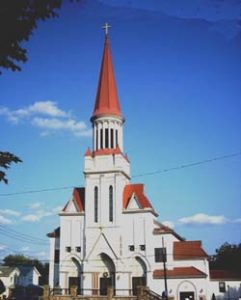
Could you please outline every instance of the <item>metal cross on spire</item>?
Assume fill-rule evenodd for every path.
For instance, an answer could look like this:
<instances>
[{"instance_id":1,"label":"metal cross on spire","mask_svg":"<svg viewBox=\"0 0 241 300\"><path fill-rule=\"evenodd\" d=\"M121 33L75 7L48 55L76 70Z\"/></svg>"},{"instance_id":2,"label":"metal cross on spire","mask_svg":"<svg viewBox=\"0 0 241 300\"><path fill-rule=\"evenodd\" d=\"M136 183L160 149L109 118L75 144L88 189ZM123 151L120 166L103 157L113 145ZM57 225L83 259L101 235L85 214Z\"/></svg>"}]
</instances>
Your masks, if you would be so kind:
<instances>
[{"instance_id":1,"label":"metal cross on spire","mask_svg":"<svg viewBox=\"0 0 241 300\"><path fill-rule=\"evenodd\" d=\"M112 27L106 22L104 25L105 26L101 26L103 27L101 28L105 30L105 34L107 37L109 29L110 28Z\"/></svg>"}]
</instances>

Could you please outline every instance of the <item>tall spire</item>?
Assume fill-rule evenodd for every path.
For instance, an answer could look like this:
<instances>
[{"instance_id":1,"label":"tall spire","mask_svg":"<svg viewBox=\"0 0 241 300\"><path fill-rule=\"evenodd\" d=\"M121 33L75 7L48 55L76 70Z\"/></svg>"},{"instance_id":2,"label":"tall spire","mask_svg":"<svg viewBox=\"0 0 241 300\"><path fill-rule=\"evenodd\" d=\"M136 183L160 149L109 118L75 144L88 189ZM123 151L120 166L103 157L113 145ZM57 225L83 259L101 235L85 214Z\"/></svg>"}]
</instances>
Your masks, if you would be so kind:
<instances>
[{"instance_id":1,"label":"tall spire","mask_svg":"<svg viewBox=\"0 0 241 300\"><path fill-rule=\"evenodd\" d=\"M99 78L97 93L96 97L94 111L93 110L92 120L99 116L112 115L117 116L122 118L122 116L119 102L118 97L117 89L115 80L111 54L109 41L108 34L108 30L110 27L107 22L103 28L105 31L105 41L103 54L102 61Z\"/></svg>"}]
</instances>

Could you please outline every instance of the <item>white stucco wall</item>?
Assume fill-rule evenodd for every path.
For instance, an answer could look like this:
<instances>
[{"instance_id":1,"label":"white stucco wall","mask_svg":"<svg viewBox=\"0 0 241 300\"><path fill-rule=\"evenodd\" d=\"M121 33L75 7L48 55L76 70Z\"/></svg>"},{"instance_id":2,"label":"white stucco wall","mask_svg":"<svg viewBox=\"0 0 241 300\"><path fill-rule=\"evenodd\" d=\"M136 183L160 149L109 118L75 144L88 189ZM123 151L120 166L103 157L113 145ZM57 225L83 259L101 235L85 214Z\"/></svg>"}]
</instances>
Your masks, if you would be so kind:
<instances>
[{"instance_id":1,"label":"white stucco wall","mask_svg":"<svg viewBox=\"0 0 241 300\"><path fill-rule=\"evenodd\" d=\"M210 285L209 283L211 294L211 295L214 293L216 297L216 299L240 299L241 297L241 280L234 280L220 279L218 280L210 280ZM219 283L221 282L225 282L226 292L220 292L219 287Z\"/></svg>"},{"instance_id":2,"label":"white stucco wall","mask_svg":"<svg viewBox=\"0 0 241 300\"><path fill-rule=\"evenodd\" d=\"M15 268L8 277L2 277L0 273L0 278L6 288L6 290L2 295L2 296L5 295L8 297L9 296L10 288L13 288L18 282L19 275L20 273L19 269Z\"/></svg>"}]
</instances>

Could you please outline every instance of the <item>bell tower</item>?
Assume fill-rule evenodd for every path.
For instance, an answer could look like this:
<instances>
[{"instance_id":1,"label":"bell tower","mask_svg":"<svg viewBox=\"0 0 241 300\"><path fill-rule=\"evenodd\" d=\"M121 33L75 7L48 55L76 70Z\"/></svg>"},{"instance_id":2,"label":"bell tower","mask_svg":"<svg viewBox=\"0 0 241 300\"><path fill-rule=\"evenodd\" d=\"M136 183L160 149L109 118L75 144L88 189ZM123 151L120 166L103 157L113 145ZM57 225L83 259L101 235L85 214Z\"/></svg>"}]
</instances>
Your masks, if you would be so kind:
<instances>
[{"instance_id":1,"label":"bell tower","mask_svg":"<svg viewBox=\"0 0 241 300\"><path fill-rule=\"evenodd\" d=\"M108 29L110 26L106 23L104 27L106 31L105 35L105 39L104 48L100 72L98 85L97 92L94 109L91 119L92 124L93 128L93 151L97 151L103 149L116 149L118 146L122 152L123 150L123 137L122 128L124 121L121 111L115 79L110 48L108 33Z\"/></svg>"},{"instance_id":2,"label":"bell tower","mask_svg":"<svg viewBox=\"0 0 241 300\"><path fill-rule=\"evenodd\" d=\"M92 150L88 149L85 155L85 160L84 173L86 181L86 222L87 226L103 228L117 225L123 210L123 202L122 198L125 185L129 183L130 177L130 164L128 158L123 152L123 130L124 118L122 114L120 106L112 61L108 31L110 27L106 22L104 27L105 31L105 36L104 47L100 71L94 108L91 118L93 133L93 141Z\"/></svg>"}]
</instances>

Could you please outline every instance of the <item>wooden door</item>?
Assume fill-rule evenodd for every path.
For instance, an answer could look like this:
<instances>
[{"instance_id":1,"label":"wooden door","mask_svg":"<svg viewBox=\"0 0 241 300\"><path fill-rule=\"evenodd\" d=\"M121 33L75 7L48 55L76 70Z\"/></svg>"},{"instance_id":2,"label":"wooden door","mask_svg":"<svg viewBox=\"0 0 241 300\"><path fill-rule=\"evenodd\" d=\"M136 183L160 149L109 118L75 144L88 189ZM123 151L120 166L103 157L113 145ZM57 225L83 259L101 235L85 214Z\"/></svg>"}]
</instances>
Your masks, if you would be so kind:
<instances>
[{"instance_id":1,"label":"wooden door","mask_svg":"<svg viewBox=\"0 0 241 300\"><path fill-rule=\"evenodd\" d=\"M108 287L111 287L112 285L112 281L110 277L104 278L106 277L101 277L100 280L100 295L107 295L107 291Z\"/></svg>"},{"instance_id":2,"label":"wooden door","mask_svg":"<svg viewBox=\"0 0 241 300\"><path fill-rule=\"evenodd\" d=\"M71 286L77 286L77 292L79 296L81 294L80 287L80 277L69 277L69 288L70 290Z\"/></svg>"},{"instance_id":3,"label":"wooden door","mask_svg":"<svg viewBox=\"0 0 241 300\"><path fill-rule=\"evenodd\" d=\"M146 277L132 277L132 285L133 295L137 295L137 287L140 286L146 286Z\"/></svg>"}]
</instances>

